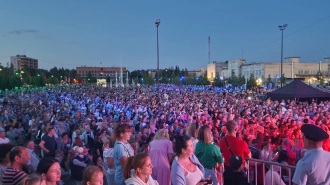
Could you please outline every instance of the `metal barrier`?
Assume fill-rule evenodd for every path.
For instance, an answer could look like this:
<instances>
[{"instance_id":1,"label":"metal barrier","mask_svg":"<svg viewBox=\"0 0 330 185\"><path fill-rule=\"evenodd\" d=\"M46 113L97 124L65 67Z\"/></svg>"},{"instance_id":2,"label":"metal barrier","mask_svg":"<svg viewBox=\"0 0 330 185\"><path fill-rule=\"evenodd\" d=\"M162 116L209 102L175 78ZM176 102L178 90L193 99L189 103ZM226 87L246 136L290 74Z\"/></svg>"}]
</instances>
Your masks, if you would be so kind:
<instances>
[{"instance_id":1,"label":"metal barrier","mask_svg":"<svg viewBox=\"0 0 330 185\"><path fill-rule=\"evenodd\" d=\"M296 166L286 165L274 162L261 160L255 159L246 159L247 163L247 164L249 168L254 167L254 175L255 185L259 184L258 183L257 179L258 175L258 165L262 164L263 179L263 183L264 185L266 184L265 181L266 171L265 167L267 164L270 165L271 175L271 185L273 185L274 181L273 176L274 166L278 166L280 167L280 171L279 176L282 177L281 170L283 168L289 169L288 176L288 184L291 185L292 183L292 171L296 169ZM251 181L249 174L250 176L250 171L248 169L248 173L247 175L249 184ZM251 164L253 165L250 165Z\"/></svg>"}]
</instances>

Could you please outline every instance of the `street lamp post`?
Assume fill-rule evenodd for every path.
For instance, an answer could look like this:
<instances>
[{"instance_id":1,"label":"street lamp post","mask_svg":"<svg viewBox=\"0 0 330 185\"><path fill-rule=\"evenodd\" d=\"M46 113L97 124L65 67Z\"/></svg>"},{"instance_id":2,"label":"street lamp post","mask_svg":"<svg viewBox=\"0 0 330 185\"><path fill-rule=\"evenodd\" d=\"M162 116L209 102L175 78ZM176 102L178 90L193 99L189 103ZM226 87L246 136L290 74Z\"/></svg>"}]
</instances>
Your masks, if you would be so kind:
<instances>
[{"instance_id":1,"label":"street lamp post","mask_svg":"<svg viewBox=\"0 0 330 185\"><path fill-rule=\"evenodd\" d=\"M283 32L286 28L288 25L289 24L283 24L285 25L278 26L281 32L281 72L280 77L281 85L281 89L283 86L283 77L282 79L283 75Z\"/></svg>"},{"instance_id":2,"label":"street lamp post","mask_svg":"<svg viewBox=\"0 0 330 185\"><path fill-rule=\"evenodd\" d=\"M157 30L157 78L158 92L158 96L160 99L160 91L159 76L159 45L158 32L158 28L160 24L160 19L157 19L155 23Z\"/></svg>"}]
</instances>

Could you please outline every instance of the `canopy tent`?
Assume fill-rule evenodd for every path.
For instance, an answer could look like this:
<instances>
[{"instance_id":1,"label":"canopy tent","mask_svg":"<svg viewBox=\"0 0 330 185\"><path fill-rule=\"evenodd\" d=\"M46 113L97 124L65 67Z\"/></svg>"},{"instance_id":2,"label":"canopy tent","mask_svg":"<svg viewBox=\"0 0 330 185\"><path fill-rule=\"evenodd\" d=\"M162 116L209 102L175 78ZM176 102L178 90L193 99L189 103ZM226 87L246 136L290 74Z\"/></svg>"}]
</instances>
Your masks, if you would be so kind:
<instances>
[{"instance_id":1,"label":"canopy tent","mask_svg":"<svg viewBox=\"0 0 330 185\"><path fill-rule=\"evenodd\" d=\"M325 99L330 99L330 93L324 92L308 85L301 81L296 79L287 85L283 87L272 92L267 93L267 97L268 97L272 100L276 100L289 99L293 100L294 99L306 99L310 98L321 99L327 98Z\"/></svg>"}]
</instances>

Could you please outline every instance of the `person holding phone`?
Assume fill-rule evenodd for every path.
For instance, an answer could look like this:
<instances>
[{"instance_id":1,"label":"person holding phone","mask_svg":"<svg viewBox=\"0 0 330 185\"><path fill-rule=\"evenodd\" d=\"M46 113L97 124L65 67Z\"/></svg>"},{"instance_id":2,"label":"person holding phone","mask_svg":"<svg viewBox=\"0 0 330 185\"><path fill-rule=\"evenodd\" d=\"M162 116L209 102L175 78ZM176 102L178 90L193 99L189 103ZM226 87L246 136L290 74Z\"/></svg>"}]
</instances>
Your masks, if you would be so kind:
<instances>
[{"instance_id":1,"label":"person holding phone","mask_svg":"<svg viewBox=\"0 0 330 185\"><path fill-rule=\"evenodd\" d=\"M171 169L171 181L172 185L197 185L212 184L212 182L209 177L206 179L204 179L204 168L197 158L194 154L194 148L193 143L190 137L186 135L184 136L178 136L176 139L176 143L175 148L177 156L174 158Z\"/></svg>"}]
</instances>

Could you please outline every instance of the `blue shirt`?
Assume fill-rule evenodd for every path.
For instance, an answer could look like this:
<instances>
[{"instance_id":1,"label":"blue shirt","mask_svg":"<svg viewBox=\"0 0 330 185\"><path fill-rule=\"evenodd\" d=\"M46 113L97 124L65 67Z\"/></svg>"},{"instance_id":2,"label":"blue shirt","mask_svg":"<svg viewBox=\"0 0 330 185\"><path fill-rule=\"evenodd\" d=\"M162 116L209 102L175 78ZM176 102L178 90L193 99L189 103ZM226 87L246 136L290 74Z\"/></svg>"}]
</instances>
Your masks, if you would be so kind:
<instances>
[{"instance_id":1,"label":"blue shirt","mask_svg":"<svg viewBox=\"0 0 330 185\"><path fill-rule=\"evenodd\" d=\"M123 157L130 157L134 156L134 151L130 144L127 142L126 144L119 141L116 141L114 148L114 157L113 155L114 160L114 164L116 169L115 174L115 182L118 184L124 184L123 170L122 167L120 160Z\"/></svg>"}]
</instances>

